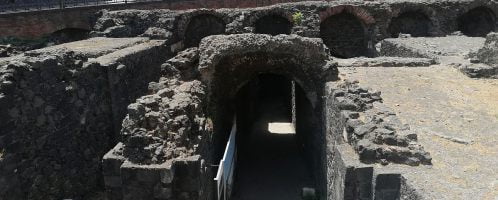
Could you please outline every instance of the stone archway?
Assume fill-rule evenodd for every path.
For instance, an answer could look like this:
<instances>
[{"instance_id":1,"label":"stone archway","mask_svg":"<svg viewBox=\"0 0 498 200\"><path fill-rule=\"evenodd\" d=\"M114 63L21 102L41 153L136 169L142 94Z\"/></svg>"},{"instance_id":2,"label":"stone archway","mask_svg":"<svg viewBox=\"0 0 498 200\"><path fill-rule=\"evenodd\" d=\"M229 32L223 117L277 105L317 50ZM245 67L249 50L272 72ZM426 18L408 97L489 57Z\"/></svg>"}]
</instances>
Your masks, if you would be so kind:
<instances>
[{"instance_id":1,"label":"stone archway","mask_svg":"<svg viewBox=\"0 0 498 200\"><path fill-rule=\"evenodd\" d=\"M201 43L199 49L200 54L199 69L203 80L206 84L208 89L209 109L213 119L214 133L213 153L215 160L220 159L223 154L224 146L227 140L233 116L236 111L235 100L238 92L258 74L274 74L285 77L296 82L302 89L300 96L306 99L300 108L306 111L306 117L297 118L306 127L296 127L307 131L309 134L301 134L305 157L312 169L314 184L319 191L326 195L325 152L325 134L323 126L322 103L321 95L324 89L325 82L337 79L337 68L329 60L327 49L319 39L306 38L290 35L273 36L257 34L241 34L239 35L221 35L206 37Z\"/></svg>"},{"instance_id":2,"label":"stone archway","mask_svg":"<svg viewBox=\"0 0 498 200\"><path fill-rule=\"evenodd\" d=\"M210 14L200 14L191 18L185 30L184 37L184 47L191 47L198 46L202 38L210 35L214 35L221 34L225 33L225 22L220 18L214 15Z\"/></svg>"},{"instance_id":3,"label":"stone archway","mask_svg":"<svg viewBox=\"0 0 498 200\"><path fill-rule=\"evenodd\" d=\"M260 18L256 21L254 25L255 29L255 33L267 34L271 35L286 34L291 34L292 24L287 18L274 14L270 14L272 15L267 15Z\"/></svg>"},{"instance_id":4,"label":"stone archway","mask_svg":"<svg viewBox=\"0 0 498 200\"><path fill-rule=\"evenodd\" d=\"M329 47L332 55L337 57L344 58L348 58L362 56L367 56L367 49L368 44L366 34L366 29L364 24L354 15L350 13L346 12L341 12L341 13L327 17L320 25L320 36L323 40L325 44Z\"/></svg>"},{"instance_id":5,"label":"stone archway","mask_svg":"<svg viewBox=\"0 0 498 200\"><path fill-rule=\"evenodd\" d=\"M470 10L462 15L458 17L457 21L458 25L458 30L462 32L465 35L473 37L484 37L490 32L495 31L496 21L496 17L493 11L486 7L482 6Z\"/></svg>"},{"instance_id":6,"label":"stone archway","mask_svg":"<svg viewBox=\"0 0 498 200\"><path fill-rule=\"evenodd\" d=\"M424 37L429 36L429 32L431 25L431 20L423 13L419 11L409 11L403 13L396 17L392 19L388 29L388 31L391 37L397 37L401 33L405 34L409 34L414 37Z\"/></svg>"}]
</instances>

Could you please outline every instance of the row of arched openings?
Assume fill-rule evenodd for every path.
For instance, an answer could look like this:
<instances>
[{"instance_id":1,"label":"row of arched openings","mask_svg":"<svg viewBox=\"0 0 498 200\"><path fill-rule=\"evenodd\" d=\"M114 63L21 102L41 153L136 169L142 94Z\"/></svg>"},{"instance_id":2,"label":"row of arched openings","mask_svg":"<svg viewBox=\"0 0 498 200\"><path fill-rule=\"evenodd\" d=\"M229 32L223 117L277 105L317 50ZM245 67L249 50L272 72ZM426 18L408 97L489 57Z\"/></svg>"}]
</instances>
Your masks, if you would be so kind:
<instances>
[{"instance_id":1,"label":"row of arched openings","mask_svg":"<svg viewBox=\"0 0 498 200\"><path fill-rule=\"evenodd\" d=\"M348 12L343 12L331 16L322 21L320 25L320 36L324 42L331 50L331 54L336 57L345 58L364 56L368 55L368 35L367 25L360 20L355 15ZM392 18L389 26L387 30L389 37L397 37L401 34L409 34L413 37L423 37L431 35L432 21L427 15L420 11L409 11L400 14L396 17ZM458 29L465 35L475 37L482 37L495 30L496 22L496 17L491 9L484 7L477 7L458 17L457 21ZM186 29L185 33L184 43L186 47L198 46L202 38L210 35L223 34L225 31L225 22L219 17L209 14L203 14L195 16L191 19ZM257 33L274 35L283 34L290 34L292 30L293 24L288 18L275 14L271 14L262 17L255 21L254 26L254 32Z\"/></svg>"},{"instance_id":2,"label":"row of arched openings","mask_svg":"<svg viewBox=\"0 0 498 200\"><path fill-rule=\"evenodd\" d=\"M186 29L184 39L184 43L185 47L191 47L198 46L202 38L211 35L223 34L225 31L225 22L220 18L211 14L202 14L196 16L191 19ZM291 34L292 24L288 19L278 15L268 15L262 17L255 22L255 32L257 33L274 35L283 34Z\"/></svg>"}]
</instances>

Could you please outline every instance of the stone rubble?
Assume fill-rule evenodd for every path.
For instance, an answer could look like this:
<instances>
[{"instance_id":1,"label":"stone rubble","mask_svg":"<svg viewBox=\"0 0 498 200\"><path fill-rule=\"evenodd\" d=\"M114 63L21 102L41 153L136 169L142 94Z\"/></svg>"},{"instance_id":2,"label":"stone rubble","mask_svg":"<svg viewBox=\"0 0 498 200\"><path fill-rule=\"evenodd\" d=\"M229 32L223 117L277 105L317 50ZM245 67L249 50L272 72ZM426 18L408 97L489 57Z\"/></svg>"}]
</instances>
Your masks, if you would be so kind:
<instances>
[{"instance_id":1,"label":"stone rubble","mask_svg":"<svg viewBox=\"0 0 498 200\"><path fill-rule=\"evenodd\" d=\"M341 114L345 121L344 137L345 141L351 144L357 152L361 161L367 163L378 162L382 164L388 164L389 162L405 164L415 166L421 164L431 164L431 158L429 153L425 151L421 145L417 143L417 134L412 132L407 124L402 123L391 109L382 104L382 99L379 91L373 91L370 89L360 87L356 81L351 82L346 80L331 91L331 95L341 111Z\"/></svg>"}]
</instances>

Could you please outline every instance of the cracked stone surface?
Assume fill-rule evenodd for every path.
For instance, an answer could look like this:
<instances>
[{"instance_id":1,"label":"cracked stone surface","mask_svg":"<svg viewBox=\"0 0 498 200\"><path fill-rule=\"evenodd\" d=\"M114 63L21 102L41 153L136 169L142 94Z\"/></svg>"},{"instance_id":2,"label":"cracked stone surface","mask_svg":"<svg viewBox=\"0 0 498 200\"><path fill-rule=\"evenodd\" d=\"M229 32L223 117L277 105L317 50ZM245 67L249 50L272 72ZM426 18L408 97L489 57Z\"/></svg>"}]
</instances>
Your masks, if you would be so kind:
<instances>
[{"instance_id":1,"label":"cracked stone surface","mask_svg":"<svg viewBox=\"0 0 498 200\"><path fill-rule=\"evenodd\" d=\"M480 79L470 79L456 69L446 66L435 66L437 67L401 68L339 68L340 74L343 78L360 80L360 86L369 87L382 91L384 104L391 107L402 121L411 125L412 129L418 133L418 141L432 156L432 166L427 166L414 170L409 167L393 164L383 168L387 170L401 171L411 184L415 186L419 192L426 194L426 199L488 199L493 200L498 197L498 181L497 177L498 167L498 145L498 95L498 80Z\"/></svg>"}]
</instances>

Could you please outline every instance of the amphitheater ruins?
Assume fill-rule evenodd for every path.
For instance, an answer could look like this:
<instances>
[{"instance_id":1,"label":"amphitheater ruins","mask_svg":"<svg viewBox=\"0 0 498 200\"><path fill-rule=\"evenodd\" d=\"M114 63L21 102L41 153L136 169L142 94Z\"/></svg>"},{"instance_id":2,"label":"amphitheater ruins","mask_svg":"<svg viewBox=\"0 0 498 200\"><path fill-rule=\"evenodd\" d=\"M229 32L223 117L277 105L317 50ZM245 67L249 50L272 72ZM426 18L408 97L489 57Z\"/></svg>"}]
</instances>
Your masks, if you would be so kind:
<instances>
[{"instance_id":1,"label":"amphitheater ruins","mask_svg":"<svg viewBox=\"0 0 498 200\"><path fill-rule=\"evenodd\" d=\"M498 199L498 4L493 0L286 1L230 0L167 0L127 3L128 7L113 5L14 12L0 12L0 33L3 43L0 61L0 200L46 199L135 200L296 200L300 199L355 200ZM26 47L11 41L43 41ZM26 1L1 2L3 10L8 5Z\"/></svg>"}]
</instances>

